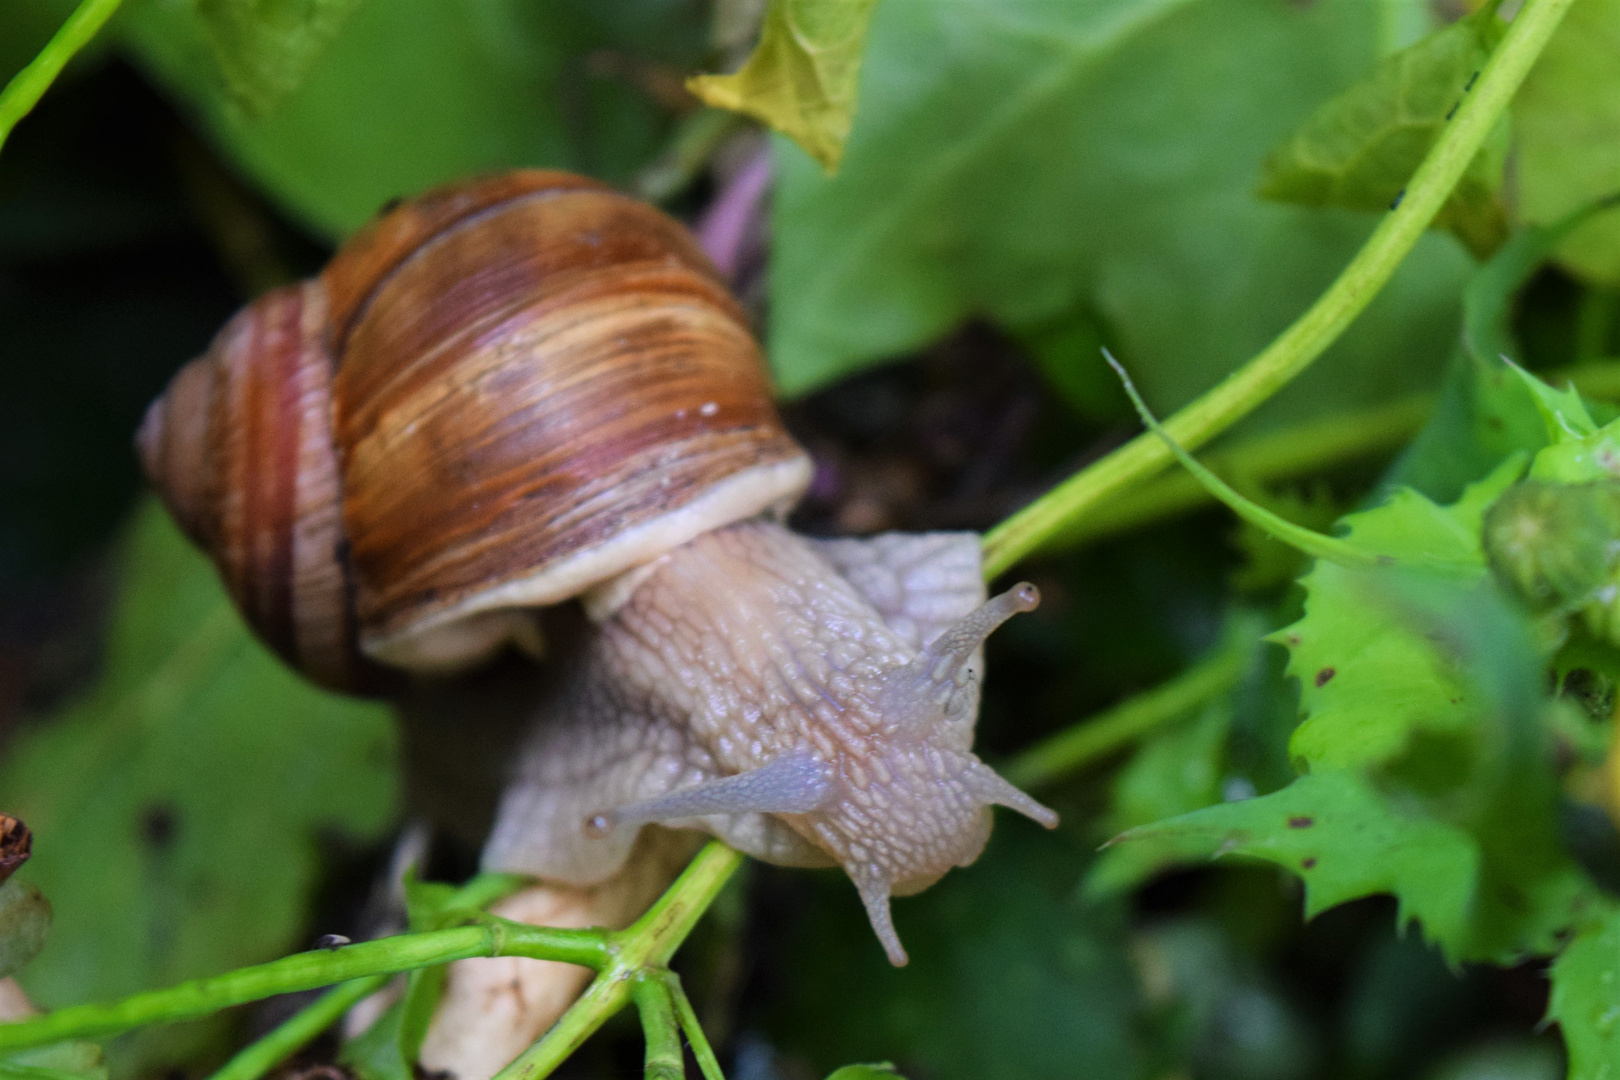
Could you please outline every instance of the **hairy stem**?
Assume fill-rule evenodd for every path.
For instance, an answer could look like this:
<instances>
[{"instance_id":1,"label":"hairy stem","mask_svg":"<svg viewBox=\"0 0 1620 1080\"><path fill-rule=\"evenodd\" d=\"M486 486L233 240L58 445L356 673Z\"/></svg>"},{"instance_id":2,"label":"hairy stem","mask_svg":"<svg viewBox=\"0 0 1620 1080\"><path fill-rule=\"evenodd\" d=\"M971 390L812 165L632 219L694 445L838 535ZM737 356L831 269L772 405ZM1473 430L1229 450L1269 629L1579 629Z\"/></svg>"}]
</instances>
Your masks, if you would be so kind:
<instances>
[{"instance_id":1,"label":"hairy stem","mask_svg":"<svg viewBox=\"0 0 1620 1080\"><path fill-rule=\"evenodd\" d=\"M1235 628L1211 654L1170 681L1078 723L1030 747L998 768L1005 778L1019 787L1036 787L1064 777L1129 744L1155 728L1180 717L1238 683L1254 649L1254 634Z\"/></svg>"},{"instance_id":2,"label":"hairy stem","mask_svg":"<svg viewBox=\"0 0 1620 1080\"><path fill-rule=\"evenodd\" d=\"M4 144L15 125L31 111L65 66L94 36L119 7L123 0L83 0L35 58L12 78L0 94L0 148Z\"/></svg>"},{"instance_id":3,"label":"hairy stem","mask_svg":"<svg viewBox=\"0 0 1620 1080\"><path fill-rule=\"evenodd\" d=\"M1259 354L1165 422L1167 433L1184 448L1195 449L1251 412L1308 367L1337 338L1381 290L1431 222L1552 35L1573 0L1527 0L1415 174L1404 195L1337 278L1313 305ZM1173 457L1159 437L1146 432L1069 479L986 534L984 544L987 574L999 575L1104 500L1164 469Z\"/></svg>"}]
</instances>

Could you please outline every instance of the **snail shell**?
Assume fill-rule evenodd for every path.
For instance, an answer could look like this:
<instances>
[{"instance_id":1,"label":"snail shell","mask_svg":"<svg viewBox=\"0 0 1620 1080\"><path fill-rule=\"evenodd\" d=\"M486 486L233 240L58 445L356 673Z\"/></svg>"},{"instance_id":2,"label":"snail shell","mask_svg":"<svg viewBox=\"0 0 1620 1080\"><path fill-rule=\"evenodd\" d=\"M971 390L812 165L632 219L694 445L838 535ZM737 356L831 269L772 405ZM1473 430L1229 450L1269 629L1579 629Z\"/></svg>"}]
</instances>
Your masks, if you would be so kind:
<instances>
[{"instance_id":1,"label":"snail shell","mask_svg":"<svg viewBox=\"0 0 1620 1080\"><path fill-rule=\"evenodd\" d=\"M687 231L659 211L586 179L527 170L440 189L388 212L348 242L318 279L273 292L241 312L151 407L137 439L145 470L185 530L211 555L246 618L283 657L326 686L353 687L364 675L366 658L419 671L460 668L531 632L525 609L574 597L708 530L794 502L809 481L810 462L782 428L747 320Z\"/></svg>"}]
</instances>

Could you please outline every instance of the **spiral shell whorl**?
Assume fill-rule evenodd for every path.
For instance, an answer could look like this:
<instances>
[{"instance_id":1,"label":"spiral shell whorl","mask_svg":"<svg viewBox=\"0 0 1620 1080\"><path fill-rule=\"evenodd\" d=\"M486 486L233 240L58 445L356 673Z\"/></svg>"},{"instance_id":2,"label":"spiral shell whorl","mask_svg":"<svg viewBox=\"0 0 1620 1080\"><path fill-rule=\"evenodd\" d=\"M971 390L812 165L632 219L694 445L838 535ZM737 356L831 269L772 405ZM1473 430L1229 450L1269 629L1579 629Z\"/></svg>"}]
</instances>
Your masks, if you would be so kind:
<instances>
[{"instance_id":1,"label":"spiral shell whorl","mask_svg":"<svg viewBox=\"0 0 1620 1080\"><path fill-rule=\"evenodd\" d=\"M181 526L213 559L227 588L248 622L281 656L321 684L336 688L352 688L363 667L355 651L342 527L340 483L330 425L331 360L324 343L328 304L319 281L272 291L231 319L204 355L188 364L149 410L136 439L145 472Z\"/></svg>"},{"instance_id":2,"label":"spiral shell whorl","mask_svg":"<svg viewBox=\"0 0 1620 1080\"><path fill-rule=\"evenodd\" d=\"M707 531L798 498L809 478L808 459L782 428L747 320L687 230L650 206L583 179L532 171L471 183L451 195L432 193L380 219L341 253L324 275L331 296L344 298L332 321L340 362L334 382L334 428L345 484L345 522L355 567L362 647L369 655L408 666L445 648L434 637L501 609L558 603Z\"/></svg>"}]
</instances>

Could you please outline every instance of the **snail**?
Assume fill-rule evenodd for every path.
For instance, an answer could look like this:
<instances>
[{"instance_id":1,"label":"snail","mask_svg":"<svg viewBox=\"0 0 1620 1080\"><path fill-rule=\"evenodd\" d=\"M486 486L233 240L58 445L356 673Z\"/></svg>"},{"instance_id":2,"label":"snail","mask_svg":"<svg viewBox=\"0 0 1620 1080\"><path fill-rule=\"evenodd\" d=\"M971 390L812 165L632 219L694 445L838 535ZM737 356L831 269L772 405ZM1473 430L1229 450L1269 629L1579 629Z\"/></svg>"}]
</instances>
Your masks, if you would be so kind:
<instances>
[{"instance_id":1,"label":"snail","mask_svg":"<svg viewBox=\"0 0 1620 1080\"><path fill-rule=\"evenodd\" d=\"M581 176L522 170L448 186L390 208L347 242L318 277L268 294L239 313L151 406L136 439L143 467L178 523L210 555L243 615L270 646L317 683L342 689L386 687L382 672L462 670L509 646L544 652L533 611L578 598L595 625L538 715L484 853L485 867L589 886L619 870L644 824L707 830L745 852L782 865L839 865L851 876L890 960L906 962L888 904L978 857L997 803L1054 826L1055 815L993 772L971 752L984 638L1039 598L1027 583L986 601L975 534L938 533L820 541L793 534L782 520L810 481L810 460L783 428L748 321L686 229L654 208Z\"/></svg>"}]
</instances>

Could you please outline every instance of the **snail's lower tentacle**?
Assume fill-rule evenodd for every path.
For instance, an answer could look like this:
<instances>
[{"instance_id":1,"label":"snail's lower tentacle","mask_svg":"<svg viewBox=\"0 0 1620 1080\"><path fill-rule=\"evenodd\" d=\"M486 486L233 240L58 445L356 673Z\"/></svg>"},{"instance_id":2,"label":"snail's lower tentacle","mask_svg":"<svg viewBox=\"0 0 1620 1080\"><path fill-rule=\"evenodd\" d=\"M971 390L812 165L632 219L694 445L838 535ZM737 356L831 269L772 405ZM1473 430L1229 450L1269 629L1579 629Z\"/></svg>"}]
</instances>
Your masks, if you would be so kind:
<instances>
[{"instance_id":1,"label":"snail's lower tentacle","mask_svg":"<svg viewBox=\"0 0 1620 1080\"><path fill-rule=\"evenodd\" d=\"M769 813L780 814L801 814L820 809L835 797L832 769L807 752L785 754L760 767L734 775L722 777L647 800L592 815L583 823L588 836L602 837L618 825L636 825L717 814Z\"/></svg>"}]
</instances>

